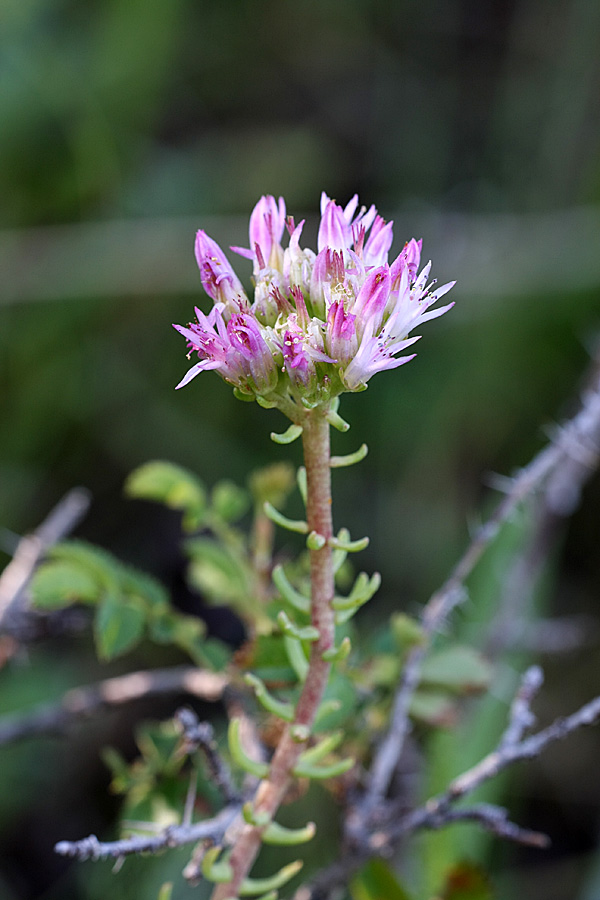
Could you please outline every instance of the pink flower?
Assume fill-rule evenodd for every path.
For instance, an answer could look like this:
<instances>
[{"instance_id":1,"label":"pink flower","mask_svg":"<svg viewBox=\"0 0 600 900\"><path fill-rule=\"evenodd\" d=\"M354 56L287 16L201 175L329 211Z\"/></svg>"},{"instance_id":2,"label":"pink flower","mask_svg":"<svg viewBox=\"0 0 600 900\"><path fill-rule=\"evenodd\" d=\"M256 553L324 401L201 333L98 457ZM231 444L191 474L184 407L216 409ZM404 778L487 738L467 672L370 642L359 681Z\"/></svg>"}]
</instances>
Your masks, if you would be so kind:
<instances>
[{"instance_id":1,"label":"pink flower","mask_svg":"<svg viewBox=\"0 0 600 900\"><path fill-rule=\"evenodd\" d=\"M202 371L214 369L227 381L242 389L262 393L274 389L278 376L275 355L265 339L253 316L248 314L235 314L225 323L221 304L216 304L207 317L196 308L197 323L191 323L188 327L173 325L188 341L189 352L197 351L201 361L189 370L177 387L181 388Z\"/></svg>"},{"instance_id":2,"label":"pink flower","mask_svg":"<svg viewBox=\"0 0 600 900\"><path fill-rule=\"evenodd\" d=\"M249 227L250 249L236 247L232 248L235 252L254 261L254 269L255 275L266 267L280 268L283 257L281 242L286 222L286 210L284 200L281 196L277 202L274 196L262 196L251 214Z\"/></svg>"},{"instance_id":3,"label":"pink flower","mask_svg":"<svg viewBox=\"0 0 600 900\"><path fill-rule=\"evenodd\" d=\"M196 237L195 250L197 262L200 270L202 283L208 295L216 302L222 302L227 307L241 309L249 305L248 300L241 284L219 245L203 231L199 230Z\"/></svg>"},{"instance_id":4,"label":"pink flower","mask_svg":"<svg viewBox=\"0 0 600 900\"><path fill-rule=\"evenodd\" d=\"M363 390L374 373L406 364L415 354L401 355L420 338L409 334L418 327L448 311L453 304L430 308L453 287L454 281L435 289L435 281L428 282L431 262L419 272L422 242L410 239L391 263L387 261L393 238L392 225L379 216L375 207L359 208L356 194L343 209L323 192L321 199L321 220L318 232L318 253L300 246L304 221L297 226L286 215L284 199L263 195L251 214L249 232L251 249L231 248L253 262L255 288L252 303L219 246L201 230L197 235L196 254L204 288L215 304L208 316L196 309L197 321L187 327L175 326L188 340L190 352L197 352L200 359L178 386L184 385L200 372L212 369L247 394L263 396L276 406L279 398L283 405L326 403L341 392ZM286 225L291 236L285 250L282 241Z\"/></svg>"}]
</instances>

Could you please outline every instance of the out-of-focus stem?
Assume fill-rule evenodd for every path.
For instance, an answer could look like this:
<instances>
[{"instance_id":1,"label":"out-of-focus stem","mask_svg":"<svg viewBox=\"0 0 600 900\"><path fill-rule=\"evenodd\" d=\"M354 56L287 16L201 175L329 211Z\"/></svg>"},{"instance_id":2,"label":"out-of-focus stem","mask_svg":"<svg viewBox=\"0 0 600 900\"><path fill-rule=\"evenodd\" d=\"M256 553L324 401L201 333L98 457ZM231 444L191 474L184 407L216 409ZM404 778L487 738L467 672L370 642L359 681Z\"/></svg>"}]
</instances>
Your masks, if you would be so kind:
<instances>
[{"instance_id":1,"label":"out-of-focus stem","mask_svg":"<svg viewBox=\"0 0 600 900\"><path fill-rule=\"evenodd\" d=\"M268 775L259 785L253 803L255 813L266 813L272 819L280 805L293 777L291 773L307 743L292 736L299 725L311 729L328 681L331 664L323 659L323 653L334 645L334 617L331 603L334 591L332 552L329 541L333 534L332 523L329 424L326 418L327 409L316 409L306 413L303 423L303 446L307 480L307 519L309 532L316 532L327 539L321 550L310 550L311 597L311 621L319 632L319 639L312 643L308 673L297 706L294 721L286 727L273 757ZM245 823L241 829L229 861L233 871L233 878L228 884L217 884L211 900L220 900L237 895L241 883L249 872L260 848L262 829Z\"/></svg>"}]
</instances>

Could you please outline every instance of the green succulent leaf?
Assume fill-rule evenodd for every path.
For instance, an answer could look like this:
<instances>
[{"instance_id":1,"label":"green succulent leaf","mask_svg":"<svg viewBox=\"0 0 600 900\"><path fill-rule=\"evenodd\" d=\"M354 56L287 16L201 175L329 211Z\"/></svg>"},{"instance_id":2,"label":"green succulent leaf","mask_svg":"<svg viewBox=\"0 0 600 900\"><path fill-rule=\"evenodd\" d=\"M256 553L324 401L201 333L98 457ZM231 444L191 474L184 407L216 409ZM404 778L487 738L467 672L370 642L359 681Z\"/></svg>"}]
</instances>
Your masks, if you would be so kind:
<instances>
[{"instance_id":1,"label":"green succulent leaf","mask_svg":"<svg viewBox=\"0 0 600 900\"><path fill-rule=\"evenodd\" d=\"M303 863L300 859L281 868L275 875L269 878L258 879L250 878L244 879L238 893L240 897L247 896L253 896L276 890L283 886L299 872L303 865Z\"/></svg>"}]
</instances>

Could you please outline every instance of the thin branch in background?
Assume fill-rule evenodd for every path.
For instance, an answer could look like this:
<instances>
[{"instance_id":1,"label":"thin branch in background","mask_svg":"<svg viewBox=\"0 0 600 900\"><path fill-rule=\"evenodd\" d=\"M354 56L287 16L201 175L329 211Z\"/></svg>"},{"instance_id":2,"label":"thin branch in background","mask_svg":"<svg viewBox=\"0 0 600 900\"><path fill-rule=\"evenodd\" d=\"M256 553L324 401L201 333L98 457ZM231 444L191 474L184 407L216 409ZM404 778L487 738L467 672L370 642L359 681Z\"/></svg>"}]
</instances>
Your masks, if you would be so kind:
<instances>
[{"instance_id":1,"label":"thin branch in background","mask_svg":"<svg viewBox=\"0 0 600 900\"><path fill-rule=\"evenodd\" d=\"M376 749L365 789L348 811L345 827L345 849L340 860L322 872L310 887L303 887L296 893L296 900L320 900L326 898L371 856L389 852L406 834L419 828L435 827L470 818L501 837L538 846L546 846L546 836L528 832L508 820L508 814L502 808L478 805L469 809L455 810L453 804L483 780L490 778L504 767L528 756L535 756L549 743L585 724L593 724L600 716L600 697L566 720L559 720L532 738L521 740L522 733L535 722L529 704L541 684L542 674L538 666L529 669L512 704L507 727L497 750L450 785L448 791L405 816L395 800L385 800L410 731L409 708L432 637L442 626L448 614L466 595L464 583L487 547L521 502L544 484L543 503L547 511L546 518L538 517L535 555L549 548L543 540L550 515L563 518L575 509L583 486L597 466L600 447L600 354L593 360L592 370L579 412L556 432L554 439L515 478L502 480L505 496L485 523L477 529L471 542L442 587L431 596L422 613L424 640L408 654L394 700L393 711L388 732ZM397 823L393 832L382 826L386 818ZM531 576L531 559L520 563ZM519 590L511 590L511 595L518 601Z\"/></svg>"},{"instance_id":2,"label":"thin branch in background","mask_svg":"<svg viewBox=\"0 0 600 900\"><path fill-rule=\"evenodd\" d=\"M410 726L409 710L413 695L419 683L421 667L429 649L432 636L440 629L453 609L466 598L466 593L459 585L445 592L440 592L432 598L424 609L422 617L423 636L421 642L409 651L403 668L402 679L394 699L390 728L376 751L369 775L369 787L361 803L363 810L362 815L368 817L386 794L399 761Z\"/></svg>"},{"instance_id":3,"label":"thin branch in background","mask_svg":"<svg viewBox=\"0 0 600 900\"><path fill-rule=\"evenodd\" d=\"M135 836L111 842L101 842L94 834L75 842L61 841L55 845L55 852L60 855L84 860L119 859L128 855L144 853L154 853L191 844L203 840L209 840L215 843L221 842L228 828L240 812L242 802L228 805L215 816L197 823L167 827L157 835L149 836Z\"/></svg>"},{"instance_id":4,"label":"thin branch in background","mask_svg":"<svg viewBox=\"0 0 600 900\"><path fill-rule=\"evenodd\" d=\"M574 474L575 470L581 482L598 462L598 446L600 442L600 378L596 370L592 388L584 393L581 410L557 432L554 442L545 447L535 458L510 481L506 494L487 521L477 529L471 542L442 587L433 594L423 610L422 619L425 640L409 652L395 697L389 730L376 751L370 772L368 789L362 801L365 812L372 811L386 794L404 747L404 742L410 730L409 710L411 701L419 681L421 666L428 650L432 636L437 632L449 613L466 595L464 583L488 546L497 535L501 527L512 515L519 504L541 486L551 473L565 470L568 466ZM574 482L568 493L571 497L575 489Z\"/></svg>"},{"instance_id":5,"label":"thin branch in background","mask_svg":"<svg viewBox=\"0 0 600 900\"><path fill-rule=\"evenodd\" d=\"M523 733L535 720L529 704L541 684L542 674L538 666L526 670L512 704L507 727L497 747L471 768L452 780L445 791L429 799L421 806L407 813L402 812L394 800L382 801L378 816L379 824L374 827L369 821L354 822L353 845L347 847L342 858L321 872L310 885L301 887L295 894L295 900L327 900L356 871L370 858L376 856L390 856L406 836L418 830L431 829L436 830L459 822L474 821L500 838L535 847L543 848L548 846L549 838L544 834L526 829L510 821L507 811L501 807L484 803L456 809L455 805L470 794L481 784L517 762L539 756L547 746L570 735L579 728L596 724L600 719L600 696L594 699L569 716L556 719L551 725L528 737L523 737Z\"/></svg>"},{"instance_id":6,"label":"thin branch in background","mask_svg":"<svg viewBox=\"0 0 600 900\"><path fill-rule=\"evenodd\" d=\"M164 669L140 671L108 679L91 686L75 688L66 692L59 702L44 704L29 712L6 717L0 720L0 746L40 735L62 733L74 723L106 709L114 708L146 697L168 694L186 693L212 703L220 700L229 682L226 675L192 667L183 666Z\"/></svg>"},{"instance_id":7,"label":"thin branch in background","mask_svg":"<svg viewBox=\"0 0 600 900\"><path fill-rule=\"evenodd\" d=\"M472 792L484 782L494 777L509 766L521 760L537 757L550 744L562 739L581 727L596 724L600 718L600 696L594 699L569 716L557 719L548 727L529 737L522 737L522 733L533 718L528 702L541 682L541 670L535 666L526 671L512 706L509 724L497 747L474 766L451 781L447 789L435 797L429 799L424 805L398 820L389 830L389 836L393 841L402 835L417 829L431 827L430 822L436 822L435 827L441 827L447 814L455 803Z\"/></svg>"},{"instance_id":8,"label":"thin branch in background","mask_svg":"<svg viewBox=\"0 0 600 900\"><path fill-rule=\"evenodd\" d=\"M579 504L583 488L597 467L600 448L600 414L597 403L593 399L597 394L600 375L600 346L592 358L589 382L593 387L586 394L581 412L580 430L576 435L567 426L557 430L557 439L566 442L567 452L559 465L554 467L534 504L530 531L520 552L504 577L496 614L490 625L483 651L491 658L496 658L508 648L532 638L541 652L563 652L588 641L597 629L596 622L590 629L588 620L582 633L581 622L578 629L576 618L570 625L563 620L553 632L551 623L536 623L533 631L528 620L534 586L566 518L572 514Z\"/></svg>"},{"instance_id":9,"label":"thin branch in background","mask_svg":"<svg viewBox=\"0 0 600 900\"><path fill-rule=\"evenodd\" d=\"M195 712L187 708L180 708L175 715L175 720L181 728L184 742L183 747L184 752L189 755L197 750L201 750L204 756L213 781L222 793L225 800L229 803L240 801L239 792L234 783L229 770L219 753L214 738L214 729L209 722L200 722Z\"/></svg>"},{"instance_id":10,"label":"thin branch in background","mask_svg":"<svg viewBox=\"0 0 600 900\"><path fill-rule=\"evenodd\" d=\"M26 589L36 567L49 548L71 533L87 512L91 501L91 495L86 489L78 487L71 490L64 496L34 532L20 539L12 559L0 575L0 632L11 632L19 628L20 620L26 611Z\"/></svg>"}]
</instances>

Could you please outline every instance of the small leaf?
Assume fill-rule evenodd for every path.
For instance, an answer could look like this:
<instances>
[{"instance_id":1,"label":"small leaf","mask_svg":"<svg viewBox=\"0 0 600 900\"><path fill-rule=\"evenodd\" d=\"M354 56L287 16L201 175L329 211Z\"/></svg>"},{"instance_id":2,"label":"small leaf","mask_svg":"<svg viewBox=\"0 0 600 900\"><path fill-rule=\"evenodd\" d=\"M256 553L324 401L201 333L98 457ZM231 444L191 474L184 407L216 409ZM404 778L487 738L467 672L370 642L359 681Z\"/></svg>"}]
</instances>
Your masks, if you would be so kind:
<instances>
[{"instance_id":1,"label":"small leaf","mask_svg":"<svg viewBox=\"0 0 600 900\"><path fill-rule=\"evenodd\" d=\"M138 596L149 606L158 610L170 608L170 599L166 590L162 584L154 578L146 573L124 566L121 580L123 588L127 594Z\"/></svg>"},{"instance_id":2,"label":"small leaf","mask_svg":"<svg viewBox=\"0 0 600 900\"><path fill-rule=\"evenodd\" d=\"M180 510L184 513L183 526L186 531L193 531L200 527L204 521L207 510L206 491L202 482L192 473L183 468L168 462L160 461L150 461L132 472L125 483L125 492L132 497L161 502L172 508Z\"/></svg>"},{"instance_id":3,"label":"small leaf","mask_svg":"<svg viewBox=\"0 0 600 900\"><path fill-rule=\"evenodd\" d=\"M240 727L242 721L238 718L234 718L230 720L228 731L228 740L231 756L235 764L247 772L259 778L265 778L269 772L269 768L268 764L255 760L248 756L241 742Z\"/></svg>"},{"instance_id":4,"label":"small leaf","mask_svg":"<svg viewBox=\"0 0 600 900\"><path fill-rule=\"evenodd\" d=\"M189 571L191 583L213 602L221 604L232 603L243 603L248 613L248 597L250 592L249 575L242 561L233 550L208 538L194 538L186 542L186 549L192 559Z\"/></svg>"},{"instance_id":5,"label":"small leaf","mask_svg":"<svg viewBox=\"0 0 600 900\"><path fill-rule=\"evenodd\" d=\"M317 828L313 822L309 822L305 827L297 829L291 829L280 825L272 820L262 835L262 841L267 844L278 845L295 845L307 842L313 838Z\"/></svg>"},{"instance_id":6,"label":"small leaf","mask_svg":"<svg viewBox=\"0 0 600 900\"><path fill-rule=\"evenodd\" d=\"M281 433L271 432L270 437L275 443L282 444L289 444L298 438L302 433L303 429L300 425L292 423L285 432Z\"/></svg>"},{"instance_id":7,"label":"small leaf","mask_svg":"<svg viewBox=\"0 0 600 900\"><path fill-rule=\"evenodd\" d=\"M227 522L232 522L236 521L246 513L250 506L250 497L247 491L227 479L218 483L213 489L211 498L213 507L218 516Z\"/></svg>"},{"instance_id":8,"label":"small leaf","mask_svg":"<svg viewBox=\"0 0 600 900\"><path fill-rule=\"evenodd\" d=\"M36 607L47 610L63 608L75 602L94 603L99 599L102 588L92 574L79 565L56 560L43 563L35 572L30 584L32 603Z\"/></svg>"},{"instance_id":9,"label":"small leaf","mask_svg":"<svg viewBox=\"0 0 600 900\"><path fill-rule=\"evenodd\" d=\"M411 900L410 896L401 885L387 862L380 859L374 858L369 861L353 879L350 884L350 895L353 900Z\"/></svg>"},{"instance_id":10,"label":"small leaf","mask_svg":"<svg viewBox=\"0 0 600 900\"><path fill-rule=\"evenodd\" d=\"M251 475L248 482L255 504L261 507L264 502L269 502L274 506L278 508L283 505L294 486L294 469L291 464L285 462L274 464L255 470Z\"/></svg>"},{"instance_id":11,"label":"small leaf","mask_svg":"<svg viewBox=\"0 0 600 900\"><path fill-rule=\"evenodd\" d=\"M240 897L247 896L252 896L273 890L277 890L284 885L290 880L299 872L303 865L302 860L297 860L285 866L281 869L273 876L269 878L258 879L250 878L245 878L238 892Z\"/></svg>"},{"instance_id":12,"label":"small leaf","mask_svg":"<svg viewBox=\"0 0 600 900\"><path fill-rule=\"evenodd\" d=\"M413 718L433 727L450 727L456 722L456 709L452 700L447 694L424 690L417 690L413 695L410 706L410 714Z\"/></svg>"},{"instance_id":13,"label":"small leaf","mask_svg":"<svg viewBox=\"0 0 600 900\"><path fill-rule=\"evenodd\" d=\"M142 604L134 598L128 598L108 593L100 603L95 620L95 636L97 651L100 658L104 660L109 660L124 653L138 643L143 635L146 618L145 610Z\"/></svg>"},{"instance_id":14,"label":"small leaf","mask_svg":"<svg viewBox=\"0 0 600 900\"><path fill-rule=\"evenodd\" d=\"M471 692L485 690L490 684L492 673L490 664L481 654L471 647L459 645L454 645L431 655L424 662L421 673L421 683L436 685L458 692Z\"/></svg>"},{"instance_id":15,"label":"small leaf","mask_svg":"<svg viewBox=\"0 0 600 900\"><path fill-rule=\"evenodd\" d=\"M411 617L404 613L396 613L391 616L390 623L391 633L399 649L404 650L423 643L425 637L422 625L415 618Z\"/></svg>"}]
</instances>

